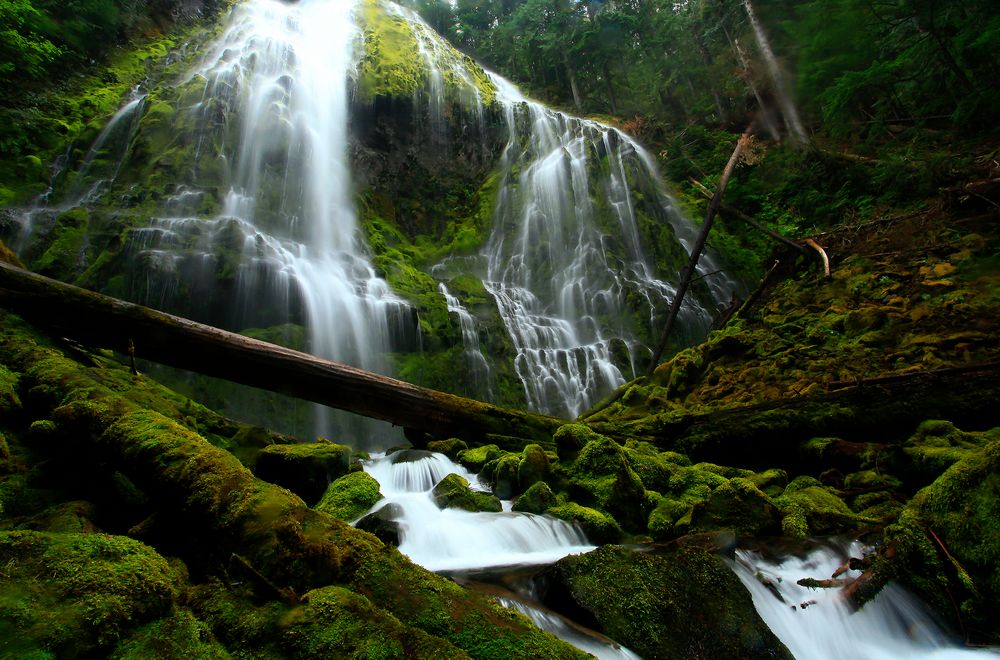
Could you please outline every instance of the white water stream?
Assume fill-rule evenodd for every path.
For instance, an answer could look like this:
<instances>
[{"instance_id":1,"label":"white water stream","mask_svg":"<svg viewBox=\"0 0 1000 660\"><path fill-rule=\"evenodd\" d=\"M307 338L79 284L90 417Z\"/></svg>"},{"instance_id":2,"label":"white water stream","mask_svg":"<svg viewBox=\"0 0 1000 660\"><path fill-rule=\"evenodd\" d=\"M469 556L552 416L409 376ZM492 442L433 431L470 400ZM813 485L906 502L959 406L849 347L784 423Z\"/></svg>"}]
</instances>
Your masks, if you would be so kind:
<instances>
[{"instance_id":1,"label":"white water stream","mask_svg":"<svg viewBox=\"0 0 1000 660\"><path fill-rule=\"evenodd\" d=\"M842 596L839 589L812 589L796 584L802 578L827 579L851 557L861 557L864 549L858 542L848 545L827 545L816 548L803 557L790 556L778 561L770 561L753 552L738 550L734 570L752 595L755 606L764 621L798 660L896 660L902 658L999 658L995 651L963 648L940 627L921 602L900 587L890 584L860 610L855 610ZM856 578L860 573L849 570L843 577ZM761 582L769 581L770 589Z\"/></svg>"},{"instance_id":2,"label":"white water stream","mask_svg":"<svg viewBox=\"0 0 1000 660\"><path fill-rule=\"evenodd\" d=\"M458 571L479 568L549 564L569 554L584 552L594 549L576 525L550 517L509 511L510 503L506 502L502 513L471 512L451 508L441 509L434 503L431 492L435 485L451 472L463 476L475 490L488 491L479 482L478 477L441 455L410 450L377 457L366 464L365 470L379 482L384 499L377 504L375 510L394 503L401 507L402 513L398 519L400 538L399 549L416 563L435 571Z\"/></svg>"}]
</instances>

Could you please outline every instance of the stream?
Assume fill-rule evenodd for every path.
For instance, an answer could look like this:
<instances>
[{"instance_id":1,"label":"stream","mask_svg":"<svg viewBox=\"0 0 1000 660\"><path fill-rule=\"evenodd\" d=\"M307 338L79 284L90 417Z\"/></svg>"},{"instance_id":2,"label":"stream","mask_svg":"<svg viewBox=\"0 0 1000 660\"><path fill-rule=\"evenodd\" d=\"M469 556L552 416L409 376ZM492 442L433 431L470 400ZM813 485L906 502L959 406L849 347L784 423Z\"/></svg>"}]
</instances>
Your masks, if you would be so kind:
<instances>
[{"instance_id":1,"label":"stream","mask_svg":"<svg viewBox=\"0 0 1000 660\"><path fill-rule=\"evenodd\" d=\"M410 559L432 571L450 575L492 595L498 603L528 616L539 627L599 658L639 658L634 652L594 631L585 628L540 605L534 598L531 574L567 555L587 552L595 548L576 525L546 516L511 511L511 501L502 501L502 513L475 513L453 508L440 509L432 500L431 489L451 472L466 478L474 490L489 492L476 475L441 454L418 450L404 450L386 454L374 454L363 468L379 482L383 498L367 513L398 504L399 549ZM817 544L802 556L788 555L776 560L750 550L739 549L730 565L751 594L759 615L796 658L821 660L860 659L1000 657L994 650L962 648L960 641L947 633L918 599L892 583L862 609L855 611L841 596L839 589L812 589L796 584L801 577L828 578L850 558L864 555L862 544L831 541ZM855 578L859 573L851 570L844 577Z\"/></svg>"}]
</instances>

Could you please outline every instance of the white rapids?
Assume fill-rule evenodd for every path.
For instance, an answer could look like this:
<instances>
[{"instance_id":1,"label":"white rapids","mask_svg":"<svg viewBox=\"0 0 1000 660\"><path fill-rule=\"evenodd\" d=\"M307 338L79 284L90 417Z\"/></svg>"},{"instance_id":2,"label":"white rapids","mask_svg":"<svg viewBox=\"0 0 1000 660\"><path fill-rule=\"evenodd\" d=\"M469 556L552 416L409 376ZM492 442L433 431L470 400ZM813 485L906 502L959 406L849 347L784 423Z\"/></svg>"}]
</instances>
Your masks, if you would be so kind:
<instances>
[{"instance_id":1,"label":"white rapids","mask_svg":"<svg viewBox=\"0 0 1000 660\"><path fill-rule=\"evenodd\" d=\"M779 561L768 561L756 553L738 550L734 570L751 594L757 611L765 622L797 659L804 660L895 660L901 658L953 659L978 657L999 658L998 654L989 650L963 648L944 632L920 601L898 586L890 584L860 610L855 610L842 596L839 589L812 589L798 585L797 581L803 578L825 579L830 577L850 557L860 557L864 548L859 542L846 547L822 546L811 551L804 557L789 556ZM851 570L843 576L855 579L860 573ZM762 580L768 581L772 588L763 585Z\"/></svg>"},{"instance_id":2,"label":"white rapids","mask_svg":"<svg viewBox=\"0 0 1000 660\"><path fill-rule=\"evenodd\" d=\"M373 510L395 503L401 507L402 513L398 519L400 538L399 550L413 561L433 571L457 571L495 567L548 564L570 554L586 552L594 549L576 525L550 517L509 511L509 502L502 513L476 513L453 508L440 509L433 501L431 491L440 480L452 472L467 479L476 490L486 490L476 476L442 455L428 452L409 452L403 461L400 451L386 456L377 456L365 465L365 470L378 481L384 497Z\"/></svg>"}]
</instances>

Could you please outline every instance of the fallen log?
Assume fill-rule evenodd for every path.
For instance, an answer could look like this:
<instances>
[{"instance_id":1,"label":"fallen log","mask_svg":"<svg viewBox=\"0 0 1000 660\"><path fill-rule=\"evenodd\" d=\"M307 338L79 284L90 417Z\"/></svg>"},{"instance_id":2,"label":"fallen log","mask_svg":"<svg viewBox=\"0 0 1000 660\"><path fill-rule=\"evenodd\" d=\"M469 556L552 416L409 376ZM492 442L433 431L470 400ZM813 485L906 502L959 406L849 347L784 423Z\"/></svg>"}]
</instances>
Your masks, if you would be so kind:
<instances>
[{"instance_id":1,"label":"fallen log","mask_svg":"<svg viewBox=\"0 0 1000 660\"><path fill-rule=\"evenodd\" d=\"M881 377L873 384L864 381L823 393L793 396L749 405L722 406L712 411L693 413L666 411L636 419L616 419L618 404L613 404L597 415L585 418L585 422L596 431L623 441L630 438L648 441L661 449L682 452L697 462L704 461L765 469L774 466L775 456L782 457L781 467L829 468L831 459L850 461L856 442L830 443L835 455L795 450L813 438L878 439L879 444L899 442L911 436L919 423L927 419L947 419L968 430L985 429L1000 424L1000 409L995 405L1000 393L1000 363L991 362L974 366ZM625 386L621 399L626 399L632 386ZM877 446L867 442L869 450Z\"/></svg>"},{"instance_id":2,"label":"fallen log","mask_svg":"<svg viewBox=\"0 0 1000 660\"><path fill-rule=\"evenodd\" d=\"M91 346L107 348L151 361L311 401L441 437L461 436L473 440L492 434L547 441L563 420L523 411L508 409L423 387L230 332L76 287L0 262L0 305L37 325Z\"/></svg>"}]
</instances>

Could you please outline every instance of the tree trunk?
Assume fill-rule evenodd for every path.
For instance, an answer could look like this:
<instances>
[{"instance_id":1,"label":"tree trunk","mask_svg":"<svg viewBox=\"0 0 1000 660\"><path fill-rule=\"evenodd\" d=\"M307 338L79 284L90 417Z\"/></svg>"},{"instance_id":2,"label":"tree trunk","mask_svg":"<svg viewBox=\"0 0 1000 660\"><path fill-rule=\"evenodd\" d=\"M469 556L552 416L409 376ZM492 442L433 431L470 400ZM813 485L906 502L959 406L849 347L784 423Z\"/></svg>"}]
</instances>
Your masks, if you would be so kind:
<instances>
[{"instance_id":1,"label":"tree trunk","mask_svg":"<svg viewBox=\"0 0 1000 660\"><path fill-rule=\"evenodd\" d=\"M610 105L611 113L617 116L618 112L618 105L613 84L612 82L611 75L606 61L603 65L603 73L606 85Z\"/></svg>"},{"instance_id":2,"label":"tree trunk","mask_svg":"<svg viewBox=\"0 0 1000 660\"><path fill-rule=\"evenodd\" d=\"M504 408L426 388L219 329L62 283L0 262L0 305L40 326L87 344L127 352L132 345L137 357L326 405L441 437L460 435L473 440L494 434L547 441L562 422L555 418Z\"/></svg>"},{"instance_id":3,"label":"tree trunk","mask_svg":"<svg viewBox=\"0 0 1000 660\"><path fill-rule=\"evenodd\" d=\"M574 69L572 68L567 59L564 61L567 77L568 77L575 107L578 111L582 109L582 101Z\"/></svg>"},{"instance_id":4,"label":"tree trunk","mask_svg":"<svg viewBox=\"0 0 1000 660\"><path fill-rule=\"evenodd\" d=\"M721 202L721 198L742 152L748 143L753 129L752 123L739 139L720 179L717 190L709 205L704 222L689 256L689 260L681 274L681 280L675 293L660 341L653 355L647 375L652 375L658 365L669 338L670 333L692 279L702 252L703 252L712 223Z\"/></svg>"},{"instance_id":5,"label":"tree trunk","mask_svg":"<svg viewBox=\"0 0 1000 660\"><path fill-rule=\"evenodd\" d=\"M794 143L803 146L809 142L808 137L800 119L796 108L787 89L782 72L761 24L749 0L743 0L745 9L754 31L759 47L764 58L773 84L775 93Z\"/></svg>"},{"instance_id":6,"label":"tree trunk","mask_svg":"<svg viewBox=\"0 0 1000 660\"><path fill-rule=\"evenodd\" d=\"M753 79L748 59L738 39L733 39L731 43L746 73L746 81L758 104L759 112L764 128L775 142L780 142L781 136L769 106L765 102Z\"/></svg>"}]
</instances>

